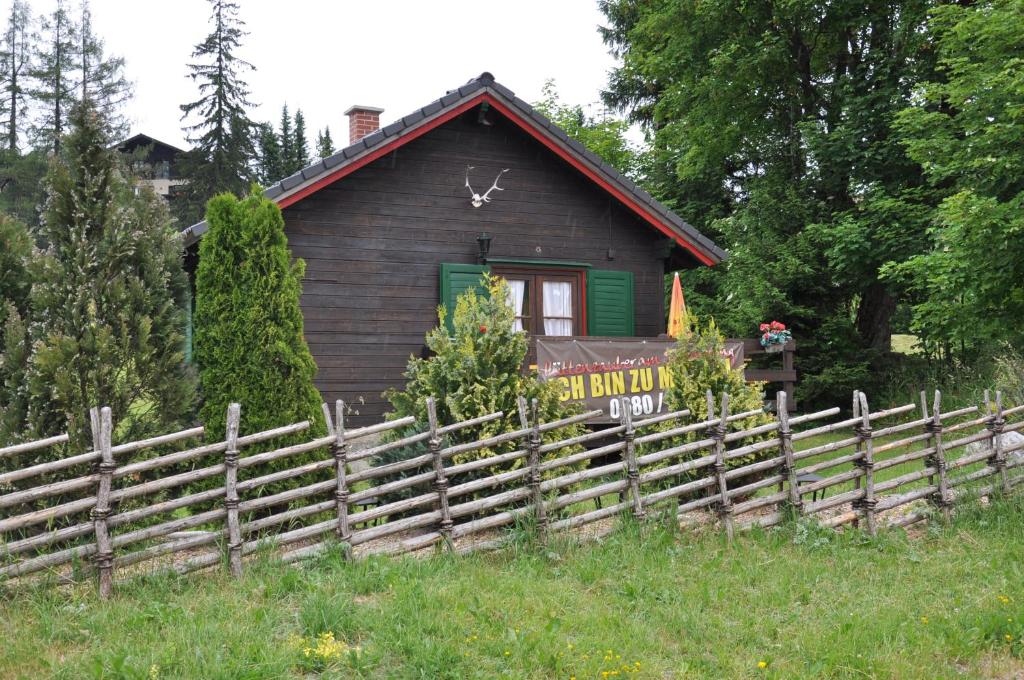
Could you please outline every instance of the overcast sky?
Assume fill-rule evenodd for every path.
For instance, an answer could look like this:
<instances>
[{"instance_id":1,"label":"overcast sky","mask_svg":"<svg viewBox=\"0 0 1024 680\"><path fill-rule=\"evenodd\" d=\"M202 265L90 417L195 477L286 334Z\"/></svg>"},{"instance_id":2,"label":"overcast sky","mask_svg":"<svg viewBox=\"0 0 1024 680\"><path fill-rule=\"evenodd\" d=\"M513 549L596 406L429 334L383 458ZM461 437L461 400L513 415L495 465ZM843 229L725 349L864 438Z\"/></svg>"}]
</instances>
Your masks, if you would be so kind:
<instances>
[{"instance_id":1,"label":"overcast sky","mask_svg":"<svg viewBox=\"0 0 1024 680\"><path fill-rule=\"evenodd\" d=\"M278 121L281 104L302 108L312 144L317 130L329 124L336 147L347 144L347 120L343 113L352 103L383 107L382 124L401 117L487 70L526 101L537 101L545 79L554 78L565 103L595 104L614 62L596 31L603 19L594 0L516 0L512 2L448 0L238 0L249 32L241 55L257 68L246 77L258 107L252 111L253 119ZM208 34L210 7L207 0L91 0L95 31L105 40L107 52L125 57L128 78L135 83L135 95L128 111L134 133L140 131L175 145L184 145L179 105L196 98L196 88L185 74L192 48ZM51 11L55 0L29 0L35 14ZM77 0L69 0L67 4L77 13ZM0 7L9 8L9 0L0 0Z\"/></svg>"}]
</instances>

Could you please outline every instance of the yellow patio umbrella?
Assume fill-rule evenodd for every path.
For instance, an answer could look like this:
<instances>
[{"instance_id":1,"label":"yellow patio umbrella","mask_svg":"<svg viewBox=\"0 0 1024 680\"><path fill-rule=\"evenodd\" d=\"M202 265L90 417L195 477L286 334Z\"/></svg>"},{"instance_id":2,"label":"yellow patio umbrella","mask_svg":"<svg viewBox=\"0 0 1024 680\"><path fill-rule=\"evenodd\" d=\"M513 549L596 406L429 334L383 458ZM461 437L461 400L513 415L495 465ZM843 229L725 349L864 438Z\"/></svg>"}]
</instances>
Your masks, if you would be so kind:
<instances>
[{"instance_id":1,"label":"yellow patio umbrella","mask_svg":"<svg viewBox=\"0 0 1024 680\"><path fill-rule=\"evenodd\" d=\"M671 336L677 338L688 333L687 314L683 292L678 272L674 275L670 301L667 332Z\"/></svg>"}]
</instances>

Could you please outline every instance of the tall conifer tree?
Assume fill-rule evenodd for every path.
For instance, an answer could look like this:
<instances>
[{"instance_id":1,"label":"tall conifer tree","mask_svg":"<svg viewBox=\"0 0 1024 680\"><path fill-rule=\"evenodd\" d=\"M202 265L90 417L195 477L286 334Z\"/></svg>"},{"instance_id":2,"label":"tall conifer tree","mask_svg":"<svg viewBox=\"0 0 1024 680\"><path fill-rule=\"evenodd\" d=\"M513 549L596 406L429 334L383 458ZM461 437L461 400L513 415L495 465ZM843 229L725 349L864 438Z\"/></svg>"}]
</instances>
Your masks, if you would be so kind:
<instances>
[{"instance_id":1,"label":"tall conifer tree","mask_svg":"<svg viewBox=\"0 0 1024 680\"><path fill-rule=\"evenodd\" d=\"M282 107L281 117L279 125L279 134L278 138L280 143L282 164L280 169L281 173L280 179L294 172L292 169L294 161L294 141L292 121L288 108L287 102Z\"/></svg>"},{"instance_id":2,"label":"tall conifer tree","mask_svg":"<svg viewBox=\"0 0 1024 680\"><path fill-rule=\"evenodd\" d=\"M67 119L76 97L75 76L78 68L79 28L67 10L63 0L57 0L56 9L49 15L41 18L43 37L38 48L32 73L34 84L31 94L38 105L39 113L31 129L31 135L34 146L59 154L62 136L66 133L68 125Z\"/></svg>"},{"instance_id":3,"label":"tall conifer tree","mask_svg":"<svg viewBox=\"0 0 1024 680\"><path fill-rule=\"evenodd\" d=\"M28 104L28 79L32 65L33 52L38 35L34 32L34 22L30 8L24 0L13 0L11 6L0 52L0 65L2 63L3 111L6 118L5 125L6 149L11 152L17 152L19 148L19 141L24 130Z\"/></svg>"},{"instance_id":4,"label":"tall conifer tree","mask_svg":"<svg viewBox=\"0 0 1024 680\"><path fill-rule=\"evenodd\" d=\"M206 201L215 194L226 191L242 194L246 192L253 177L251 166L256 157L254 142L255 125L248 116L247 109L253 105L249 98L250 90L242 76L244 72L256 70L251 64L236 55L246 33L243 29L245 23L238 17L239 5L228 0L210 0L212 29L204 41L196 45L192 55L195 61L189 64L189 78L198 85L199 99L181 106L183 120L194 120L185 127L188 140L196 146L185 159L184 174L189 177L184 205L186 220L201 218Z\"/></svg>"},{"instance_id":5,"label":"tall conifer tree","mask_svg":"<svg viewBox=\"0 0 1024 680\"><path fill-rule=\"evenodd\" d=\"M327 126L318 134L317 141L317 154L321 159L326 158L334 153L334 144L330 133L329 126Z\"/></svg>"},{"instance_id":6,"label":"tall conifer tree","mask_svg":"<svg viewBox=\"0 0 1024 680\"><path fill-rule=\"evenodd\" d=\"M299 304L304 261L290 257L280 208L256 191L242 199L225 193L210 200L205 217L209 228L199 245L199 263L196 275L195 360L199 367L203 401L200 420L212 431L223 430L227 406L232 402L242 403L242 431L253 432L303 420L315 423L314 432L324 431L320 396L313 382L316 366L303 335L303 317ZM292 441L305 441L305 433Z\"/></svg>"},{"instance_id":7,"label":"tall conifer tree","mask_svg":"<svg viewBox=\"0 0 1024 680\"><path fill-rule=\"evenodd\" d=\"M132 88L124 74L124 58L105 55L104 41L93 32L91 13L88 2L83 2L79 27L78 54L78 98L82 101L88 101L108 126L109 137L116 140L123 138L129 130L128 122L122 112L122 108L131 96Z\"/></svg>"},{"instance_id":8,"label":"tall conifer tree","mask_svg":"<svg viewBox=\"0 0 1024 680\"><path fill-rule=\"evenodd\" d=\"M80 105L71 112L73 128L62 155L51 171L41 236L49 245L36 262L30 304L32 353L27 366L28 406L26 429L35 437L69 431L73 450L83 450L89 445L88 408L99 405L110 405L122 436L130 437L165 431L181 423L191 408L194 385L184 364L184 309L189 285L182 269L180 237L172 226L165 202L148 190L139 193L118 166L118 154L110 149L105 124L93 109Z\"/></svg>"},{"instance_id":9,"label":"tall conifer tree","mask_svg":"<svg viewBox=\"0 0 1024 680\"><path fill-rule=\"evenodd\" d=\"M304 116L301 110L297 108L294 121L293 158L291 172L294 173L309 165L309 157L308 140L306 134L306 126Z\"/></svg>"},{"instance_id":10,"label":"tall conifer tree","mask_svg":"<svg viewBox=\"0 0 1024 680\"><path fill-rule=\"evenodd\" d=\"M259 153L259 180L264 186L268 186L284 177L282 151L279 137L270 123L260 123L258 137Z\"/></svg>"}]
</instances>

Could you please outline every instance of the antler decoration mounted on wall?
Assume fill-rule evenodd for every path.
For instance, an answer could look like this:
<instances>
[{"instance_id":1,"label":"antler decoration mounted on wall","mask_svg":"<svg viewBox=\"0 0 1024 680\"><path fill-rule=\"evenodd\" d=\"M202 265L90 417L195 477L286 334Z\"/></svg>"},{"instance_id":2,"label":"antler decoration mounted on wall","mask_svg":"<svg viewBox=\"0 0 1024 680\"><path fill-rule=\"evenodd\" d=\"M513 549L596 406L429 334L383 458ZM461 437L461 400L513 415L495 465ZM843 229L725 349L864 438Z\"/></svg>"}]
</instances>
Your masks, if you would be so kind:
<instances>
[{"instance_id":1,"label":"antler decoration mounted on wall","mask_svg":"<svg viewBox=\"0 0 1024 680\"><path fill-rule=\"evenodd\" d=\"M474 208L479 208L485 203L490 203L489 196L493 190L503 191L504 189L498 186L498 182L501 176L510 170L506 169L501 170L490 188L482 196L472 190L469 180L469 173L475 166L467 166L465 186L471 193L471 197L470 201Z\"/></svg>"}]
</instances>

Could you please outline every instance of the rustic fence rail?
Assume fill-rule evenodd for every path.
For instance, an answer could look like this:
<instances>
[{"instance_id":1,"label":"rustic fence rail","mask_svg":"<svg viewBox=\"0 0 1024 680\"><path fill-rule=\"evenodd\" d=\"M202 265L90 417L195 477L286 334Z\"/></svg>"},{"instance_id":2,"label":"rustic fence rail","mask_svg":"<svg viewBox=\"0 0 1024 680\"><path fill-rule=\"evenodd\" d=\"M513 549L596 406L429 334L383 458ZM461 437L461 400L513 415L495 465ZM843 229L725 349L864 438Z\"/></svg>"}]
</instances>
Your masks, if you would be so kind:
<instances>
[{"instance_id":1,"label":"rustic fence rail","mask_svg":"<svg viewBox=\"0 0 1024 680\"><path fill-rule=\"evenodd\" d=\"M865 394L854 392L852 417L835 421L839 408L801 415L789 414L786 392L779 392L773 421L744 427L762 411L731 412L728 395L707 396L708 421L690 422L687 410L638 419L624 399L618 426L564 437L565 428L581 424L599 412L580 413L552 422L539 421L535 404L518 400L519 428L473 441L460 441L463 431L504 418L501 412L450 424L439 423L432 399L426 428L417 432L412 417L347 430L344 403L324 407L328 435L245 455L253 447L307 431L308 421L256 433L239 435L240 404L229 406L224 439L206 443L188 443L209 433L200 427L113 446L114 426L107 408L92 410L93 450L0 473L0 580L50 573L61 579L96 578L101 596L109 597L117 577L145 568L163 568L185 573L224 564L234 577L242 574L246 558L263 549L277 549L285 562L307 558L340 544L345 558L419 551L430 547L465 552L498 547L512 535L502 529L529 519L540 537L604 521L626 513L639 520L670 508L683 524L717 523L729 541L737 530L778 525L788 517L813 516L829 528L855 524L874 535L882 524L905 526L933 517L947 521L955 504L971 494L1009 493L1024 477L1024 447L1008 434L1024 430L1024 406L1005 408L999 391L981 406L942 411L941 396L872 413ZM0 459L32 451L37 460L69 439L61 436L0 448ZM268 471L267 465L317 451L314 461ZM380 457L396 451L405 454L389 462ZM284 491L269 486L291 480ZM383 438L357 448L372 435Z\"/></svg>"}]
</instances>

